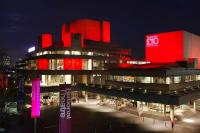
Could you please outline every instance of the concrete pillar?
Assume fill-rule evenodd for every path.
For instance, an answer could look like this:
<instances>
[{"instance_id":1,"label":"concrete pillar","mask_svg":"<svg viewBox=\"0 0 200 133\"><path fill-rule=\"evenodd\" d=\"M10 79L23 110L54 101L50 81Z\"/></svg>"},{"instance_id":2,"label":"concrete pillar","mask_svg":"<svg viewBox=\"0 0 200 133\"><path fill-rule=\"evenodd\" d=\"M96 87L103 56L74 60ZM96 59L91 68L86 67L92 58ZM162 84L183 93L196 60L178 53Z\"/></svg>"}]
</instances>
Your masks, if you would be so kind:
<instances>
[{"instance_id":1,"label":"concrete pillar","mask_svg":"<svg viewBox=\"0 0 200 133\"><path fill-rule=\"evenodd\" d=\"M116 109L118 109L118 100L115 100Z\"/></svg>"},{"instance_id":2,"label":"concrete pillar","mask_svg":"<svg viewBox=\"0 0 200 133\"><path fill-rule=\"evenodd\" d=\"M89 101L88 100L88 95L89 94L85 93L85 102Z\"/></svg>"},{"instance_id":3,"label":"concrete pillar","mask_svg":"<svg viewBox=\"0 0 200 133\"><path fill-rule=\"evenodd\" d=\"M141 103L140 101L137 101L137 111L141 110L140 109Z\"/></svg>"},{"instance_id":4,"label":"concrete pillar","mask_svg":"<svg viewBox=\"0 0 200 133\"><path fill-rule=\"evenodd\" d=\"M196 111L196 101L194 99L193 104L193 109L195 113Z\"/></svg>"},{"instance_id":5,"label":"concrete pillar","mask_svg":"<svg viewBox=\"0 0 200 133\"><path fill-rule=\"evenodd\" d=\"M97 94L96 97L97 100L100 100L101 98L99 94Z\"/></svg>"},{"instance_id":6,"label":"concrete pillar","mask_svg":"<svg viewBox=\"0 0 200 133\"><path fill-rule=\"evenodd\" d=\"M137 101L137 107L138 115L141 116L143 108L142 109L141 103L143 102Z\"/></svg>"},{"instance_id":7,"label":"concrete pillar","mask_svg":"<svg viewBox=\"0 0 200 133\"><path fill-rule=\"evenodd\" d=\"M75 83L75 79L74 75L71 75L71 84L74 85Z\"/></svg>"},{"instance_id":8,"label":"concrete pillar","mask_svg":"<svg viewBox=\"0 0 200 133\"><path fill-rule=\"evenodd\" d=\"M76 99L77 97L77 101L79 104L79 92L77 92Z\"/></svg>"},{"instance_id":9,"label":"concrete pillar","mask_svg":"<svg viewBox=\"0 0 200 133\"><path fill-rule=\"evenodd\" d=\"M170 105L170 118L173 123L174 120L174 105Z\"/></svg>"},{"instance_id":10,"label":"concrete pillar","mask_svg":"<svg viewBox=\"0 0 200 133\"><path fill-rule=\"evenodd\" d=\"M166 104L164 104L164 115L166 115Z\"/></svg>"},{"instance_id":11,"label":"concrete pillar","mask_svg":"<svg viewBox=\"0 0 200 133\"><path fill-rule=\"evenodd\" d=\"M149 109L149 103L147 101L146 104L147 109Z\"/></svg>"}]
</instances>

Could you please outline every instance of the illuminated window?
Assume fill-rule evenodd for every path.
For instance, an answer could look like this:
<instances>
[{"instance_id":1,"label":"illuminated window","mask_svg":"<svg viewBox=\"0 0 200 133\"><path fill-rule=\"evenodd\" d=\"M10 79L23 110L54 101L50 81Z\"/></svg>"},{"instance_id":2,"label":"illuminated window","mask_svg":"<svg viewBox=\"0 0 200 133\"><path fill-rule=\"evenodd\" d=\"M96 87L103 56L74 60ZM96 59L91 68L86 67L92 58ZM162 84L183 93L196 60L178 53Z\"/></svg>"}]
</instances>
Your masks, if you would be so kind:
<instances>
[{"instance_id":1,"label":"illuminated window","mask_svg":"<svg viewBox=\"0 0 200 133\"><path fill-rule=\"evenodd\" d=\"M65 51L64 53L65 55L69 55L70 53L70 51Z\"/></svg>"},{"instance_id":2,"label":"illuminated window","mask_svg":"<svg viewBox=\"0 0 200 133\"><path fill-rule=\"evenodd\" d=\"M92 52L88 52L88 55L93 55L93 53Z\"/></svg>"},{"instance_id":3,"label":"illuminated window","mask_svg":"<svg viewBox=\"0 0 200 133\"><path fill-rule=\"evenodd\" d=\"M48 53L49 52L45 51L44 50L43 55L48 54Z\"/></svg>"},{"instance_id":4,"label":"illuminated window","mask_svg":"<svg viewBox=\"0 0 200 133\"><path fill-rule=\"evenodd\" d=\"M197 75L197 80L200 80L200 75Z\"/></svg>"},{"instance_id":5,"label":"illuminated window","mask_svg":"<svg viewBox=\"0 0 200 133\"><path fill-rule=\"evenodd\" d=\"M180 83L181 81L181 77L179 76L175 76L174 79L174 83Z\"/></svg>"},{"instance_id":6,"label":"illuminated window","mask_svg":"<svg viewBox=\"0 0 200 133\"><path fill-rule=\"evenodd\" d=\"M171 84L172 82L171 78L170 77L166 77L166 84Z\"/></svg>"},{"instance_id":7,"label":"illuminated window","mask_svg":"<svg viewBox=\"0 0 200 133\"><path fill-rule=\"evenodd\" d=\"M88 61L88 70L92 70L92 60L90 58Z\"/></svg>"},{"instance_id":8,"label":"illuminated window","mask_svg":"<svg viewBox=\"0 0 200 133\"><path fill-rule=\"evenodd\" d=\"M81 52L79 51L72 51L72 55L81 55Z\"/></svg>"}]
</instances>

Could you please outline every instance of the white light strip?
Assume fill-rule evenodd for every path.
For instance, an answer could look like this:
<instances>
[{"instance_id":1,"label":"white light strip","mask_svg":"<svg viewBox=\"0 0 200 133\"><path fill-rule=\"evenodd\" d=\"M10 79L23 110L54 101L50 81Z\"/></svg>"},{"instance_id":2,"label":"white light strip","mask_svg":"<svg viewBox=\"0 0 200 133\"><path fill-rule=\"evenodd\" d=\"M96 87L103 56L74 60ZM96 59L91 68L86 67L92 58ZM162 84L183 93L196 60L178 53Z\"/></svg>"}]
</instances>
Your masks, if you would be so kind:
<instances>
[{"instance_id":1,"label":"white light strip","mask_svg":"<svg viewBox=\"0 0 200 133\"><path fill-rule=\"evenodd\" d=\"M30 53L34 51L35 51L35 46L32 47L28 49L28 53Z\"/></svg>"}]
</instances>

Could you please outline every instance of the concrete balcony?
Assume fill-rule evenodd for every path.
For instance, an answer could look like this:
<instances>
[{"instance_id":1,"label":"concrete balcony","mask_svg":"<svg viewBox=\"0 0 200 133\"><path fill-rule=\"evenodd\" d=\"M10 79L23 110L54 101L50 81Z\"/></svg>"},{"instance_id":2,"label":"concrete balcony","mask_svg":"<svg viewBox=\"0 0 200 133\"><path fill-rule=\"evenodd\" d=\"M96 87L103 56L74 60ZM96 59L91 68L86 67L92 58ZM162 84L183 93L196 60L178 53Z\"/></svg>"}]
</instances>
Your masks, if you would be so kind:
<instances>
[{"instance_id":1,"label":"concrete balcony","mask_svg":"<svg viewBox=\"0 0 200 133\"><path fill-rule=\"evenodd\" d=\"M200 85L200 81L196 81L184 82L168 84L151 83L139 83L127 82L117 81L107 80L106 79L105 84L109 85L116 86L128 87L137 89L142 88L140 89L145 89L150 92L155 92L162 91L164 93L171 93L175 91L181 91L190 89L194 88L198 88Z\"/></svg>"}]
</instances>

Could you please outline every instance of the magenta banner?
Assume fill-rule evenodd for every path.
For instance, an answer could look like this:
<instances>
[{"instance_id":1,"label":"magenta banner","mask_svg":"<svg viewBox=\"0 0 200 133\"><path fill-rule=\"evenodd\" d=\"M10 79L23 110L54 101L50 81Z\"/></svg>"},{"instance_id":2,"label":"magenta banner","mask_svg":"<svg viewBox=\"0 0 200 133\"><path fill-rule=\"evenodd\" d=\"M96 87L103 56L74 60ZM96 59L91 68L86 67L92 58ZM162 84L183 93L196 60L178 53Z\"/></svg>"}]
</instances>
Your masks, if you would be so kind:
<instances>
[{"instance_id":1,"label":"magenta banner","mask_svg":"<svg viewBox=\"0 0 200 133\"><path fill-rule=\"evenodd\" d=\"M40 117L40 78L36 78L32 79L32 103L31 116L32 118L36 118Z\"/></svg>"},{"instance_id":2,"label":"magenta banner","mask_svg":"<svg viewBox=\"0 0 200 133\"><path fill-rule=\"evenodd\" d=\"M71 133L71 84L62 84L64 85L60 85L60 107L59 122L59 133Z\"/></svg>"}]
</instances>

